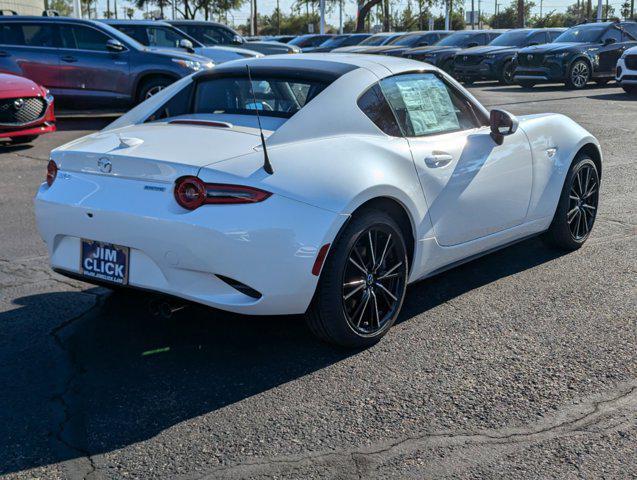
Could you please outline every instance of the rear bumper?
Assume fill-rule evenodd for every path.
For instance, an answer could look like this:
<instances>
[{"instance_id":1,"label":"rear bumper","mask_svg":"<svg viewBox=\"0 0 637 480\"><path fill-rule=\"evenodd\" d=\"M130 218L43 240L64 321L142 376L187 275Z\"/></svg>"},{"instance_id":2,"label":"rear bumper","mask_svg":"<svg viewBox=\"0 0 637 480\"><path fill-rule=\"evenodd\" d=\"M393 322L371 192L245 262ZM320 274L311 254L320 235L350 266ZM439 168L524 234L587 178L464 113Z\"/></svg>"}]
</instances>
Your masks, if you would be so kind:
<instances>
[{"instance_id":1,"label":"rear bumper","mask_svg":"<svg viewBox=\"0 0 637 480\"><path fill-rule=\"evenodd\" d=\"M99 186L86 174L69 174L61 171L52 187L41 186L35 198L35 213L39 231L48 248L51 264L54 269L77 275L80 270L80 251L81 239L97 240L130 247L129 286L159 292L229 311L256 315L305 313L315 291L318 278L311 273L318 250L326 243L330 243L347 217L276 195L261 203L249 205L208 205L191 212L181 209L172 198L172 185L163 184L164 192L144 190L146 182L112 178L100 178ZM257 299L240 292L222 280L217 275L237 280L263 295Z\"/></svg>"}]
</instances>

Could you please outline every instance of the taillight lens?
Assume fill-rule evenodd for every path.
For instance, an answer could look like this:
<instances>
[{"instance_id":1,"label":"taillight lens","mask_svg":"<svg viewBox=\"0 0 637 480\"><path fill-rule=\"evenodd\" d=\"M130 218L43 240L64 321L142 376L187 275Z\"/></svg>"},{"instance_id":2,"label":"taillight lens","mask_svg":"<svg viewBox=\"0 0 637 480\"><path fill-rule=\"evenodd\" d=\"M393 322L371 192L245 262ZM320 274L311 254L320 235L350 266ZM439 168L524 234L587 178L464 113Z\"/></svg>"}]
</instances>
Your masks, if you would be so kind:
<instances>
[{"instance_id":1,"label":"taillight lens","mask_svg":"<svg viewBox=\"0 0 637 480\"><path fill-rule=\"evenodd\" d=\"M46 182L49 187L52 185L56 178L58 170L57 164L52 160L50 160L47 165Z\"/></svg>"},{"instance_id":2,"label":"taillight lens","mask_svg":"<svg viewBox=\"0 0 637 480\"><path fill-rule=\"evenodd\" d=\"M186 176L177 180L174 191L175 199L180 206L189 210L193 210L205 204L244 204L261 202L271 196L271 193L257 188L237 185L223 184L205 183L197 177L191 176Z\"/></svg>"}]
</instances>

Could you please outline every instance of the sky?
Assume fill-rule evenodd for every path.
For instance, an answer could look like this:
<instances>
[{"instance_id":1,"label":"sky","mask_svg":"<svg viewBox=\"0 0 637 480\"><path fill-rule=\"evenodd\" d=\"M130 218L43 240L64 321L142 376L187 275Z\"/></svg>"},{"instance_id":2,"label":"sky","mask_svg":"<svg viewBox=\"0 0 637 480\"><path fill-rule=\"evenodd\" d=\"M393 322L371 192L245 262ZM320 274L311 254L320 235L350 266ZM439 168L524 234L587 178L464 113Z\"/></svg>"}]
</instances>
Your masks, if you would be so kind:
<instances>
[{"instance_id":1,"label":"sky","mask_svg":"<svg viewBox=\"0 0 637 480\"><path fill-rule=\"evenodd\" d=\"M542 0L542 11L544 15L551 11L564 12L568 6L576 2L578 0ZM231 27L233 15L235 25L246 24L250 14L250 6L247 2L240 10L232 11L228 19ZM277 0L257 0L258 11L262 14L270 14L276 8ZM496 0L474 0L476 11L480 2L481 11L491 15L494 11ZM343 16L345 21L348 16L354 17L356 13L356 4L354 0L343 0L344 10ZM390 8L401 11L407 6L408 0L390 0ZM334 26L338 26L339 19L338 8L337 8L327 16L327 22ZM279 0L281 9L285 13L290 13L295 0ZM619 15L623 0L609 0L609 4L615 8L615 14ZM540 13L540 0L534 0L537 5L531 12L535 15ZM118 0L120 12L124 10L125 0ZM105 11L106 0L98 0L102 6L98 11ZM499 5L509 6L510 0L498 0ZM471 7L471 0L464 2L465 10L469 11ZM433 9L435 14L441 13L442 9L438 7ZM417 0L412 0L412 8L415 9L417 5ZM596 0L593 0L593 8L596 12ZM136 17L141 18L143 12L138 12Z\"/></svg>"}]
</instances>

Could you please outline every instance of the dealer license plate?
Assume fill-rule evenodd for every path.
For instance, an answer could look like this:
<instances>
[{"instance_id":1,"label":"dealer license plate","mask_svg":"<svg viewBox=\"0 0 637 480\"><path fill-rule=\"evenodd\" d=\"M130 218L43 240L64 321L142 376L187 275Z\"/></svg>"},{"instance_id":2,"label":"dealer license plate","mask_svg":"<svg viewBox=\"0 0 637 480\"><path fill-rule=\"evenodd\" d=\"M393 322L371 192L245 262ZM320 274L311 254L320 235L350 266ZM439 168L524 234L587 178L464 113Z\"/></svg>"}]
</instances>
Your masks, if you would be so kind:
<instances>
[{"instance_id":1,"label":"dealer license plate","mask_svg":"<svg viewBox=\"0 0 637 480\"><path fill-rule=\"evenodd\" d=\"M81 239L80 273L85 276L120 285L126 285L128 282L128 271L130 252L130 248L97 241Z\"/></svg>"}]
</instances>

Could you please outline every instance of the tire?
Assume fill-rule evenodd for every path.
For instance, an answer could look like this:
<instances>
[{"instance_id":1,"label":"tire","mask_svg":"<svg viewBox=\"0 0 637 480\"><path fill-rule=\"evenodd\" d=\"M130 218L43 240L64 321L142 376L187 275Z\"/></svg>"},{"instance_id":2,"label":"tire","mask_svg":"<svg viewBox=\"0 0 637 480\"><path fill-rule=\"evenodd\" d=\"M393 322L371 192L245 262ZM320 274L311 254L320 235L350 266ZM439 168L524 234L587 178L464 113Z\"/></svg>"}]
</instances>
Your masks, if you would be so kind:
<instances>
[{"instance_id":1,"label":"tire","mask_svg":"<svg viewBox=\"0 0 637 480\"><path fill-rule=\"evenodd\" d=\"M358 214L346 225L332 245L322 271L315 295L306 315L306 321L311 332L324 341L334 345L352 348L368 347L381 339L394 323L401 309L405 294L408 270L408 261L404 237L400 227L386 212L369 208Z\"/></svg>"},{"instance_id":2,"label":"tire","mask_svg":"<svg viewBox=\"0 0 637 480\"><path fill-rule=\"evenodd\" d=\"M30 143L39 137L36 135L30 135L32 136L27 136L15 137L11 138L10 143L12 145L18 145L23 144Z\"/></svg>"},{"instance_id":3,"label":"tire","mask_svg":"<svg viewBox=\"0 0 637 480\"><path fill-rule=\"evenodd\" d=\"M513 61L507 61L503 65L499 80L499 83L503 85L512 85L514 82L513 78L514 70Z\"/></svg>"},{"instance_id":4,"label":"tire","mask_svg":"<svg viewBox=\"0 0 637 480\"><path fill-rule=\"evenodd\" d=\"M156 77L145 81L139 89L137 97L137 103L140 103L144 101L165 88L169 85L173 83L173 80L168 78L162 77Z\"/></svg>"},{"instance_id":5,"label":"tire","mask_svg":"<svg viewBox=\"0 0 637 480\"><path fill-rule=\"evenodd\" d=\"M631 95L637 95L637 88L636 86L628 85L622 85L623 90L628 94Z\"/></svg>"},{"instance_id":6,"label":"tire","mask_svg":"<svg viewBox=\"0 0 637 480\"><path fill-rule=\"evenodd\" d=\"M536 83L532 81L520 81L518 82L521 87L526 89L530 89L534 87Z\"/></svg>"},{"instance_id":7,"label":"tire","mask_svg":"<svg viewBox=\"0 0 637 480\"><path fill-rule=\"evenodd\" d=\"M585 60L579 60L574 61L569 70L566 82L567 87L571 89L582 89L586 87L591 78L591 67Z\"/></svg>"},{"instance_id":8,"label":"tire","mask_svg":"<svg viewBox=\"0 0 637 480\"><path fill-rule=\"evenodd\" d=\"M554 217L550 226L544 237L551 244L561 249L571 251L579 249L588 238L593 227L598 207L600 179L596 165L587 154L579 154L573 162L567 174Z\"/></svg>"}]
</instances>

